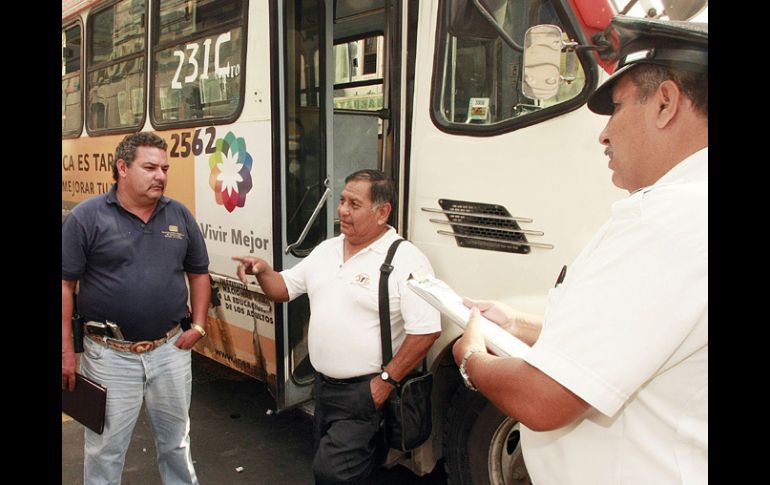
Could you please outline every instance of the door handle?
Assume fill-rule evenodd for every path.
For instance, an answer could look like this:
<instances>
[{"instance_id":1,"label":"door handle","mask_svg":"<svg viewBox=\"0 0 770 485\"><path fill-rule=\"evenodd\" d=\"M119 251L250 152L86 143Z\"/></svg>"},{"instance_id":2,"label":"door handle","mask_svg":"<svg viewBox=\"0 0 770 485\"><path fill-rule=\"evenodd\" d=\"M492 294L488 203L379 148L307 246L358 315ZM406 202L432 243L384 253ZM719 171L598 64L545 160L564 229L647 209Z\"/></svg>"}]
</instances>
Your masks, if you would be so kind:
<instances>
[{"instance_id":1,"label":"door handle","mask_svg":"<svg viewBox=\"0 0 770 485\"><path fill-rule=\"evenodd\" d=\"M326 200L331 194L332 190L329 186L329 180L328 178L323 182L326 188L313 212L297 240L293 243L288 245L285 250L285 254L288 254L301 244L306 237L312 225L317 218Z\"/></svg>"}]
</instances>

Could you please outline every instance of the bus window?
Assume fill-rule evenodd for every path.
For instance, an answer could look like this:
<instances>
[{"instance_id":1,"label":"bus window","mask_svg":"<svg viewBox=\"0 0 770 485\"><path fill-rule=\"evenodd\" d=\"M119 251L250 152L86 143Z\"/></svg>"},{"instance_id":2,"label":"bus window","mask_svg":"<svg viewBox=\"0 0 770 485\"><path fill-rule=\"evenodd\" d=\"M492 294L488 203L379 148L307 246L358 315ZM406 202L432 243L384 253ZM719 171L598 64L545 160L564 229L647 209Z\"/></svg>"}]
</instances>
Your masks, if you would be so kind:
<instances>
[{"instance_id":1,"label":"bus window","mask_svg":"<svg viewBox=\"0 0 770 485\"><path fill-rule=\"evenodd\" d=\"M244 63L243 34L246 15L243 0L161 0L154 15L159 32L153 45L154 72L152 78L152 121L154 125L163 126L195 120L214 120L233 121L241 108L242 90L242 67Z\"/></svg>"},{"instance_id":2,"label":"bus window","mask_svg":"<svg viewBox=\"0 0 770 485\"><path fill-rule=\"evenodd\" d=\"M495 33L476 31L483 23L468 24L467 19L453 18L451 9L443 2L440 36L441 42L437 49L439 60L434 78L433 101L434 120L444 130L466 133L493 134L521 127L546 118L580 106L587 96L584 64L589 58L584 55L578 60L563 53L562 58L563 65L574 62L574 80L563 84L555 98L543 101L527 98L522 92L522 53L511 48ZM503 20L503 29L521 46L526 29L537 24L558 24L565 32L572 32L571 26L565 24L557 13L561 6L558 0L509 0L497 12Z\"/></svg>"},{"instance_id":3,"label":"bus window","mask_svg":"<svg viewBox=\"0 0 770 485\"><path fill-rule=\"evenodd\" d=\"M146 9L144 0L123 0L92 15L89 20L88 65L87 92L88 116L86 122L89 133L109 130L132 131L139 127L144 120L145 52L146 25L145 20Z\"/></svg>"},{"instance_id":4,"label":"bus window","mask_svg":"<svg viewBox=\"0 0 770 485\"><path fill-rule=\"evenodd\" d=\"M373 35L363 38L340 43L334 46L335 79L334 84L334 109L371 110L378 110L383 108L383 63L384 35Z\"/></svg>"},{"instance_id":5,"label":"bus window","mask_svg":"<svg viewBox=\"0 0 770 485\"><path fill-rule=\"evenodd\" d=\"M77 24L65 28L62 33L62 137L76 137L80 135L82 126L81 65L81 49L82 45L81 26Z\"/></svg>"}]
</instances>

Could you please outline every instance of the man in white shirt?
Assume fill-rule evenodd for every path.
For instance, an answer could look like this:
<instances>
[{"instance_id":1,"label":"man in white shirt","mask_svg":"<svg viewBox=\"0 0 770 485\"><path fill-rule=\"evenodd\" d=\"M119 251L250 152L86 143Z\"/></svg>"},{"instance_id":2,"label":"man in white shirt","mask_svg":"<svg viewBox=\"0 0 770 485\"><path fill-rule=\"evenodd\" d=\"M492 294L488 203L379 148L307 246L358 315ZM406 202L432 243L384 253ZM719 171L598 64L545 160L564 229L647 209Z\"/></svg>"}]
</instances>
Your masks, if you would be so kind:
<instances>
[{"instance_id":1,"label":"man in white shirt","mask_svg":"<svg viewBox=\"0 0 770 485\"><path fill-rule=\"evenodd\" d=\"M271 300L285 302L307 292L311 310L308 335L309 356L315 371L314 457L313 470L317 484L359 483L371 473L385 455L378 437L383 404L400 380L421 362L441 331L440 314L405 286L411 272L434 273L428 259L410 242L401 243L392 262L393 270L388 280L393 360L383 363L378 300L380 268L393 241L400 239L394 228L387 224L395 195L392 182L380 171L366 169L349 175L338 206L341 235L323 242L296 266L278 273L265 260L254 257L239 257L238 276L245 284L247 274L256 275L262 290Z\"/></svg>"},{"instance_id":2,"label":"man in white shirt","mask_svg":"<svg viewBox=\"0 0 770 485\"><path fill-rule=\"evenodd\" d=\"M707 484L708 459L708 33L702 26L666 29L653 22L622 21L620 63L613 76L594 93L587 103L591 111L611 116L598 141L606 147L613 183L632 195L614 204L611 217L570 267L565 278L550 291L544 317L520 313L498 302L466 302L474 308L464 336L456 342L453 352L467 386L475 387L507 414L522 422L522 447L528 470L534 484ZM533 346L524 359L504 359L488 354L478 329L478 311Z\"/></svg>"}]
</instances>

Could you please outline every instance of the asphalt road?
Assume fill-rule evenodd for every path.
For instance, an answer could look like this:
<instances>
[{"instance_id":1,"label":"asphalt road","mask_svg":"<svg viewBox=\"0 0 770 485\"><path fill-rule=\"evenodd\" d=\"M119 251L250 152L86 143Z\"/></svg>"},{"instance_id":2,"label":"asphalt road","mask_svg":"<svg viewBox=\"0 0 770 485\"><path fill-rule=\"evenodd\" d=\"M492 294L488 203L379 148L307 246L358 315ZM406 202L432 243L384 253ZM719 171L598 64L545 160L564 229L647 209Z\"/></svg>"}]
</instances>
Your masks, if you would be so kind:
<instances>
[{"instance_id":1,"label":"asphalt road","mask_svg":"<svg viewBox=\"0 0 770 485\"><path fill-rule=\"evenodd\" d=\"M192 454L199 480L204 485L268 484L273 485L312 484L312 418L298 410L277 414L272 412L275 405L265 385L193 353L193 400L191 406L191 440ZM123 474L123 485L162 485L155 460L155 449L147 418L142 411L134 433L127 456ZM62 485L83 484L83 426L62 414ZM440 462L435 471L424 477L417 477L404 467L398 466L377 472L377 483L406 485L411 484L433 485L446 484L446 479Z\"/></svg>"}]
</instances>

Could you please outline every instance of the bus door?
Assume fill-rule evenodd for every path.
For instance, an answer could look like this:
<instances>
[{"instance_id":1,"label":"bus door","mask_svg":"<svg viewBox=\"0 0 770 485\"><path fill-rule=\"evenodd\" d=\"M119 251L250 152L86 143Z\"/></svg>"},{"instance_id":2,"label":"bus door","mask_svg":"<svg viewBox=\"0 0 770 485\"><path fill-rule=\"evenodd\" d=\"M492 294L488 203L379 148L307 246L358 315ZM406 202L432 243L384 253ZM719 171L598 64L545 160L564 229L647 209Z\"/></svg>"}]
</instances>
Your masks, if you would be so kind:
<instances>
[{"instance_id":1,"label":"bus door","mask_svg":"<svg viewBox=\"0 0 770 485\"><path fill-rule=\"evenodd\" d=\"M382 134L387 125L387 110L383 109L384 0L369 2L306 0L293 0L282 4L276 13L276 36L280 47L274 56L279 72L274 100L274 129L278 137L278 172L280 179L280 227L274 231L282 237L282 250L275 255L275 268L287 269L296 265L323 241L340 233L336 209L346 175L362 168L384 168ZM307 339L309 314L309 301L306 295L276 308L278 381L276 401L279 410L294 406L311 398L313 374L308 355Z\"/></svg>"}]
</instances>

